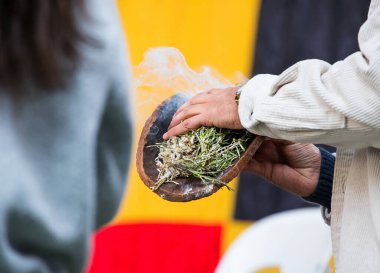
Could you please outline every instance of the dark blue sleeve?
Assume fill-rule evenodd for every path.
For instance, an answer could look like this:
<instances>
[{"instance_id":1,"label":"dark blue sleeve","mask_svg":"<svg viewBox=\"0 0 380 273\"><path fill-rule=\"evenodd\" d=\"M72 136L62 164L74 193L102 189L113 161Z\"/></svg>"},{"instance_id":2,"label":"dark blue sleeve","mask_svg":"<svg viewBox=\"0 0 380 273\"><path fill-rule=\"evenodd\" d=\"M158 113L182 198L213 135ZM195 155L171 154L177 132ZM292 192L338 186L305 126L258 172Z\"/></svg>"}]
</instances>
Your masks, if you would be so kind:
<instances>
[{"instance_id":1,"label":"dark blue sleeve","mask_svg":"<svg viewBox=\"0 0 380 273\"><path fill-rule=\"evenodd\" d=\"M331 203L332 189L334 172L335 160L335 156L323 148L319 148L321 155L321 161L320 174L318 184L316 189L312 195L303 198L303 199L310 202L316 203L331 210Z\"/></svg>"}]
</instances>

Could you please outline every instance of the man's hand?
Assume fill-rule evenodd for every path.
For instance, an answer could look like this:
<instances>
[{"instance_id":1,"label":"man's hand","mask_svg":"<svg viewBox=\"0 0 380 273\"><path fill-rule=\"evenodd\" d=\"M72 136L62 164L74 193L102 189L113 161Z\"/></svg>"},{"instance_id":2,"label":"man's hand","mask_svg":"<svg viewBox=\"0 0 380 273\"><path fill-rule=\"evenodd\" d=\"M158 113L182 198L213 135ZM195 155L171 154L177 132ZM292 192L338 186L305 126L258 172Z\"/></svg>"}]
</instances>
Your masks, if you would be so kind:
<instances>
[{"instance_id":1,"label":"man's hand","mask_svg":"<svg viewBox=\"0 0 380 273\"><path fill-rule=\"evenodd\" d=\"M237 129L243 129L239 119L237 103L235 101L235 93L238 88L233 86L232 88L222 89L213 89L199 94L195 96L179 108L175 114L169 126L168 132L162 137L166 140L173 136L185 133L191 129L195 129L204 126L213 126L222 128Z\"/></svg>"},{"instance_id":2,"label":"man's hand","mask_svg":"<svg viewBox=\"0 0 380 273\"><path fill-rule=\"evenodd\" d=\"M319 149L315 146L311 144L296 144L284 141L268 140L263 143L248 165L245 170L250 171L267 179L280 188L284 190L300 196L306 197L312 194L316 189L320 173L321 157Z\"/></svg>"}]
</instances>

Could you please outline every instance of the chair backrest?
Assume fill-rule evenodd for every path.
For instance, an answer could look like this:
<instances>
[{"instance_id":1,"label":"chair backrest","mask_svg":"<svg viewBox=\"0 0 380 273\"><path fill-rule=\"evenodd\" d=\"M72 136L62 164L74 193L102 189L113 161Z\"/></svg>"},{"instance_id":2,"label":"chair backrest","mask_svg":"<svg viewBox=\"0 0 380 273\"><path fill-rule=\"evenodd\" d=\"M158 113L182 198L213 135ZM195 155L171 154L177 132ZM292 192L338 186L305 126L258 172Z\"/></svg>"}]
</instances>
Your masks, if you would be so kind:
<instances>
[{"instance_id":1,"label":"chair backrest","mask_svg":"<svg viewBox=\"0 0 380 273\"><path fill-rule=\"evenodd\" d=\"M265 268L279 267L281 273L323 273L328 271L328 264L332 254L331 240L330 235L330 228L324 223L319 208L303 208L275 214L265 218L253 224L234 241L222 258L215 272L218 273L254 273Z\"/></svg>"}]
</instances>

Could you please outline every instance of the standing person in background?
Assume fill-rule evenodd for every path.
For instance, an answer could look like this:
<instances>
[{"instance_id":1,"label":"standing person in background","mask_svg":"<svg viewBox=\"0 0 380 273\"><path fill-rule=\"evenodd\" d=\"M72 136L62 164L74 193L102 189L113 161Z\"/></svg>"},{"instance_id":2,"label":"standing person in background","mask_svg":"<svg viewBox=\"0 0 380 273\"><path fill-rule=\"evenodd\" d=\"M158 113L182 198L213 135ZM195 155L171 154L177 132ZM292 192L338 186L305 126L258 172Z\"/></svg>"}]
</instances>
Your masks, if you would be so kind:
<instances>
[{"instance_id":1,"label":"standing person in background","mask_svg":"<svg viewBox=\"0 0 380 273\"><path fill-rule=\"evenodd\" d=\"M380 268L380 106L380 0L372 0L367 20L361 27L358 38L360 50L344 59L331 65L321 60L307 60L299 62L279 75L256 75L236 93L240 95L238 107L235 102L235 88L208 91L198 95L182 106L175 115L169 127L169 131L164 135L165 139L203 125L235 129L245 128L255 134L297 142L330 144L338 147L335 165L331 204L331 222L333 249L337 273L378 272ZM281 166L281 168L267 168L267 174L263 173L264 168L250 169L275 181L273 174L287 176L296 172L308 178L292 185L280 184L287 180L276 179L275 183L292 192L304 196L314 195L320 188L317 181L327 185L324 173L329 168L324 165L324 155L309 145L296 144L295 150L288 142L277 144L264 145L266 158L259 152L254 159L258 165L270 162L267 167ZM312 159L299 152L303 149L311 151ZM328 159L329 165L334 160ZM328 189L323 193L328 195Z\"/></svg>"},{"instance_id":2,"label":"standing person in background","mask_svg":"<svg viewBox=\"0 0 380 273\"><path fill-rule=\"evenodd\" d=\"M57 0L53 1L39 0L2 0L0 4L0 168L1 177L0 208L0 272L7 273L83 272L88 258L92 231L111 220L117 209L122 196L131 154L132 128L129 101L129 69L125 51L124 35L118 20L117 10L114 1L95 0Z\"/></svg>"}]
</instances>

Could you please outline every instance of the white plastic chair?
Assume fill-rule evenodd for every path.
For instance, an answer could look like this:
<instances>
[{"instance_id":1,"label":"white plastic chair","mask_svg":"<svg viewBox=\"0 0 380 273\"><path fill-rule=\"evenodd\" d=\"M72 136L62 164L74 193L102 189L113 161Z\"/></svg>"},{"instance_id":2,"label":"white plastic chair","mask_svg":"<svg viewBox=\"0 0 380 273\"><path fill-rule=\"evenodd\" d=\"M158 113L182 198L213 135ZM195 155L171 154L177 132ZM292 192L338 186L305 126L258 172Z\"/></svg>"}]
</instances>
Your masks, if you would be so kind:
<instances>
[{"instance_id":1,"label":"white plastic chair","mask_svg":"<svg viewBox=\"0 0 380 273\"><path fill-rule=\"evenodd\" d=\"M238 237L227 250L225 254L222 258L215 272L218 273L253 273L266 268L279 268L281 273L324 273L329 271L328 264L332 254L331 240L330 235L330 228L324 223L319 208L303 208L275 214L265 218L255 223L251 226Z\"/></svg>"}]
</instances>

